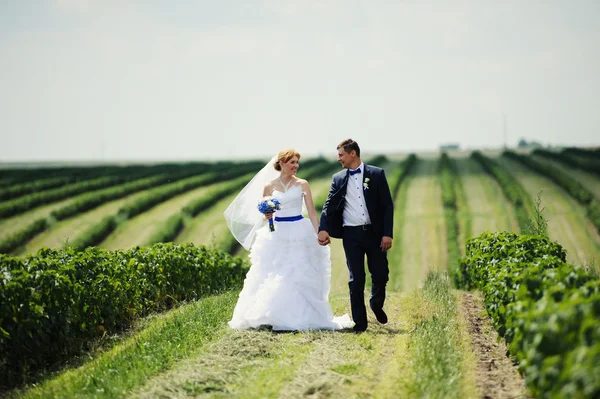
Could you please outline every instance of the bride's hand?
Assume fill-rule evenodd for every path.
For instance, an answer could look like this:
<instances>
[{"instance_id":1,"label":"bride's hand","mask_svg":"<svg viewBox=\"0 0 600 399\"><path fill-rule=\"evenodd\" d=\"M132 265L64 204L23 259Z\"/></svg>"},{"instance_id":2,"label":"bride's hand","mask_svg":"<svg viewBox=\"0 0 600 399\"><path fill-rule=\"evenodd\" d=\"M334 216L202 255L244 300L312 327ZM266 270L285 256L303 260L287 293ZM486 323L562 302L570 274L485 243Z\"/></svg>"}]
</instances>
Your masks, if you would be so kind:
<instances>
[{"instance_id":1,"label":"bride's hand","mask_svg":"<svg viewBox=\"0 0 600 399\"><path fill-rule=\"evenodd\" d=\"M273 216L273 212L269 211L267 213L266 211L264 215L266 220L268 220L272 218Z\"/></svg>"},{"instance_id":2,"label":"bride's hand","mask_svg":"<svg viewBox=\"0 0 600 399\"><path fill-rule=\"evenodd\" d=\"M318 241L320 245L324 246L329 244L330 242L330 237L328 233L328 232L323 230L318 233Z\"/></svg>"}]
</instances>

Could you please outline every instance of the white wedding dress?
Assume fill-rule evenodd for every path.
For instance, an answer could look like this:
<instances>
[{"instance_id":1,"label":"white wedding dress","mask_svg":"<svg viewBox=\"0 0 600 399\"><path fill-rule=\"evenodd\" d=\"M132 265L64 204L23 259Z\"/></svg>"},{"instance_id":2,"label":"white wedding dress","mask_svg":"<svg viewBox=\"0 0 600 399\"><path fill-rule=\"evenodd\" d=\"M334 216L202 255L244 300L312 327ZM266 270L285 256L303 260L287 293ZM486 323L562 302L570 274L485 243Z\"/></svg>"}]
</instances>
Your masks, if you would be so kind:
<instances>
[{"instance_id":1,"label":"white wedding dress","mask_svg":"<svg viewBox=\"0 0 600 399\"><path fill-rule=\"evenodd\" d=\"M337 330L355 325L347 314L339 317L334 317L328 298L330 287L331 270L330 251L329 246L320 246L317 241L317 236L309 219L304 218L296 221L275 221L275 231L271 232L267 224L257 231L255 240L250 251L251 266L248 272L231 320L228 324L235 329L257 328L261 326L271 326L273 330L313 330L318 329ZM285 192L275 190L272 195L281 201L281 209L274 214L278 217L290 217L301 215L303 207L303 192L300 186L292 186Z\"/></svg>"}]
</instances>

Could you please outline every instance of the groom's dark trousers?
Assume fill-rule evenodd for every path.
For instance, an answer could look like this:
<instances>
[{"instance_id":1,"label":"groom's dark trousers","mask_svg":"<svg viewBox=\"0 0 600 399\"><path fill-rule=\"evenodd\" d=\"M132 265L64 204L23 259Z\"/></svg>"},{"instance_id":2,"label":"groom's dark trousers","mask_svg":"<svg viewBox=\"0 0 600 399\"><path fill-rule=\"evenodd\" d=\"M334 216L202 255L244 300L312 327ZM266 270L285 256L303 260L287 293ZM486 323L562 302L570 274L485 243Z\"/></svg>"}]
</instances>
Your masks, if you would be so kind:
<instances>
[{"instance_id":1,"label":"groom's dark trousers","mask_svg":"<svg viewBox=\"0 0 600 399\"><path fill-rule=\"evenodd\" d=\"M370 304L371 308L377 310L383 308L386 292L386 284L388 280L389 272L387 257L387 252L381 251L381 237L377 235L372 226L368 226L344 227L343 244L346 256L346 260L349 271L349 286L352 316L357 328L367 328L367 315L364 298L364 293L366 277L365 268L365 254L372 282Z\"/></svg>"},{"instance_id":2,"label":"groom's dark trousers","mask_svg":"<svg viewBox=\"0 0 600 399\"><path fill-rule=\"evenodd\" d=\"M389 272L387 254L381 250L381 241L383 236L393 237L393 202L385 174L382 168L365 165L363 180L365 201L370 218L372 224L363 226L343 226L343 215L348 179L348 170L340 171L333 176L330 192L322 210L319 231L326 230L332 238L342 238L349 272L349 283L352 314L356 329L365 329L367 325L366 307L364 301L365 275L365 254L367 261L368 268L372 278L372 290L370 302L371 308L377 311L383 308Z\"/></svg>"}]
</instances>

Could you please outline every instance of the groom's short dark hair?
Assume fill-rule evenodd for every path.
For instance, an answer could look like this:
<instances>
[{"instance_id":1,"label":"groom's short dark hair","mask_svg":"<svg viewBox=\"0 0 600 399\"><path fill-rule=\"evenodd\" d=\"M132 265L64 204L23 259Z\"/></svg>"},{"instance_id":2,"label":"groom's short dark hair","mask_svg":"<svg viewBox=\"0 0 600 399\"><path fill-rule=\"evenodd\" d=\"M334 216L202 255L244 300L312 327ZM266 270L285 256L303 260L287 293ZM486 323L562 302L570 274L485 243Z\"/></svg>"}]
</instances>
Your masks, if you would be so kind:
<instances>
[{"instance_id":1,"label":"groom's short dark hair","mask_svg":"<svg viewBox=\"0 0 600 399\"><path fill-rule=\"evenodd\" d=\"M343 148L346 153L350 153L353 149L355 151L357 156L360 157L360 148L357 142L351 139L346 139L339 144L336 149L338 149Z\"/></svg>"}]
</instances>

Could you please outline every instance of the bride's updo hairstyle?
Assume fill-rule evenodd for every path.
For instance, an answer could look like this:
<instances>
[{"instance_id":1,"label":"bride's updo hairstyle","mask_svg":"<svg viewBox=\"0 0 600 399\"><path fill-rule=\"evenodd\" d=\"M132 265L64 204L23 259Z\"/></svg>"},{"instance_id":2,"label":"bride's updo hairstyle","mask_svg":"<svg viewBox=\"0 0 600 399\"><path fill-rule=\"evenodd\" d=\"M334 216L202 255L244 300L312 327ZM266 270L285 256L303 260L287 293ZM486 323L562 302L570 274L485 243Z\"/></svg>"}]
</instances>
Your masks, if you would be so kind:
<instances>
[{"instance_id":1,"label":"bride's updo hairstyle","mask_svg":"<svg viewBox=\"0 0 600 399\"><path fill-rule=\"evenodd\" d=\"M274 167L276 171L281 171L282 167L281 169L280 162L288 163L286 162L290 161L295 155L299 160L301 156L299 153L292 149L285 149L281 151L280 151L278 155L277 159L274 163Z\"/></svg>"}]
</instances>

